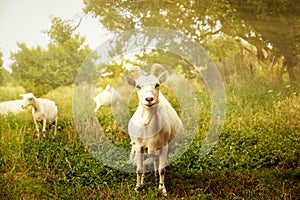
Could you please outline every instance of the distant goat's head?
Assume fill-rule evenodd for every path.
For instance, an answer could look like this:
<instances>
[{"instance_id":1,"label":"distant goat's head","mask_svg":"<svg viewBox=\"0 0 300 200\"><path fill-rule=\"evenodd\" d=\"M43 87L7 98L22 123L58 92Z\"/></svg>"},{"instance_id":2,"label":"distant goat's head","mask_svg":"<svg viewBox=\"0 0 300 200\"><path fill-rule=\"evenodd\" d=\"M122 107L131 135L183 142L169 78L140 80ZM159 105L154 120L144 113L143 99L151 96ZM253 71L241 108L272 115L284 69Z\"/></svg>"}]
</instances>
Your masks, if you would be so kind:
<instances>
[{"instance_id":1,"label":"distant goat's head","mask_svg":"<svg viewBox=\"0 0 300 200\"><path fill-rule=\"evenodd\" d=\"M136 80L131 76L130 75L126 77L126 79L129 85L136 87L139 100L140 104L150 108L151 107L159 102L158 98L159 94L159 88L160 84L166 81L168 77L168 73L161 65L157 64L153 64L151 68L151 74L149 75L140 75ZM159 68L164 69L164 70L157 78L154 74L157 68Z\"/></svg>"},{"instance_id":2,"label":"distant goat's head","mask_svg":"<svg viewBox=\"0 0 300 200\"><path fill-rule=\"evenodd\" d=\"M34 95L31 93L27 93L25 94L21 94L19 95L23 97L23 101L22 105L21 105L23 109L24 109L33 104Z\"/></svg>"}]
</instances>

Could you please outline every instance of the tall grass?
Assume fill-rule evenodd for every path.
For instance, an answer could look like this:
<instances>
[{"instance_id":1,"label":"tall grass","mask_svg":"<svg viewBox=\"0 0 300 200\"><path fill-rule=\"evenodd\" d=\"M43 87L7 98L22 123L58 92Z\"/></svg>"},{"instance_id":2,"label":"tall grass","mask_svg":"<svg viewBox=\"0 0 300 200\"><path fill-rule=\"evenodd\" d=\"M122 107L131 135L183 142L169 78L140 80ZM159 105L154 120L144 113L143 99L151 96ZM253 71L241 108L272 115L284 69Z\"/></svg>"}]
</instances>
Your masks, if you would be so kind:
<instances>
[{"instance_id":1,"label":"tall grass","mask_svg":"<svg viewBox=\"0 0 300 200\"><path fill-rule=\"evenodd\" d=\"M135 185L135 174L130 174L119 171L106 166L96 159L87 151L75 129L72 113L72 87L60 87L44 96L57 102L59 111L58 134L54 138L51 131L44 137L37 138L33 123L32 117L29 110L17 115L0 116L0 168L0 199L7 199L172 199L296 199L300 188L299 183L300 174L299 169L300 100L299 89L290 87L278 87L261 80L244 80L226 86L227 104L227 114L221 137L211 153L204 158L200 158L198 154L210 122L210 99L208 93L203 85L192 85L198 92L201 112L200 116L199 133L188 150L176 161L167 167L166 184L169 193L169 197L162 197L157 188L157 179L151 174L145 176L145 185L138 194L133 189ZM116 144L129 149L129 140L128 135L120 130L113 119L109 108L103 108L97 113L97 117L107 136ZM1 90L7 100L15 98L14 94Z\"/></svg>"}]
</instances>

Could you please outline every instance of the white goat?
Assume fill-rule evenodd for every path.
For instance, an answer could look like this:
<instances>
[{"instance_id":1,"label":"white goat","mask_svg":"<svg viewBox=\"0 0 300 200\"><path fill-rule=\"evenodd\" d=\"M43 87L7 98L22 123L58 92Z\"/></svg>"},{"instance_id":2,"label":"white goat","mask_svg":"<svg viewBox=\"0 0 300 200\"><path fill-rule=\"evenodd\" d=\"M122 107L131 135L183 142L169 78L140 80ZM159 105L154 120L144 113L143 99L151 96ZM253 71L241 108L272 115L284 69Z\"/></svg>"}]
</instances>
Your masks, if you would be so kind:
<instances>
[{"instance_id":1,"label":"white goat","mask_svg":"<svg viewBox=\"0 0 300 200\"><path fill-rule=\"evenodd\" d=\"M96 104L96 109L95 107L94 112L97 112L100 107L103 106L109 106L118 102L119 100L120 102L121 97L118 91L116 91L113 87L112 89L108 83L104 91L100 93L92 99L94 100Z\"/></svg>"},{"instance_id":2,"label":"white goat","mask_svg":"<svg viewBox=\"0 0 300 200\"><path fill-rule=\"evenodd\" d=\"M181 139L183 132L183 125L175 110L159 90L160 85L168 79L168 72L165 70L160 74L158 78L153 75L155 70L158 67L162 68L163 67L155 63L151 68L151 75L140 75L138 79L134 80L131 76L127 76L126 79L129 85L135 86L138 95L139 103L137 109L130 120L128 126L128 130L131 138L132 150L130 157L130 160L135 159L137 167L137 177L136 190L143 184L144 170L144 165L153 162L154 164L154 170L156 170L157 164L158 161L159 181L159 188L165 196L167 193L164 183L167 160L168 153L176 147ZM144 161L144 155L146 155L150 158Z\"/></svg>"},{"instance_id":3,"label":"white goat","mask_svg":"<svg viewBox=\"0 0 300 200\"><path fill-rule=\"evenodd\" d=\"M48 121L50 125L54 125L55 126L54 135L56 135L57 129L57 107L54 102L48 99L36 98L32 93L28 93L19 95L23 97L23 102L22 107L23 109L31 105L33 107L32 109L32 113L37 132L38 132L38 138L39 136L39 127L38 122L42 122L43 126L42 127L43 134L46 130L46 122Z\"/></svg>"},{"instance_id":4,"label":"white goat","mask_svg":"<svg viewBox=\"0 0 300 200\"><path fill-rule=\"evenodd\" d=\"M20 100L14 100L10 101L0 102L0 114L5 115L6 115L10 112L14 114L16 114L21 111L22 111L22 102L24 101Z\"/></svg>"}]
</instances>

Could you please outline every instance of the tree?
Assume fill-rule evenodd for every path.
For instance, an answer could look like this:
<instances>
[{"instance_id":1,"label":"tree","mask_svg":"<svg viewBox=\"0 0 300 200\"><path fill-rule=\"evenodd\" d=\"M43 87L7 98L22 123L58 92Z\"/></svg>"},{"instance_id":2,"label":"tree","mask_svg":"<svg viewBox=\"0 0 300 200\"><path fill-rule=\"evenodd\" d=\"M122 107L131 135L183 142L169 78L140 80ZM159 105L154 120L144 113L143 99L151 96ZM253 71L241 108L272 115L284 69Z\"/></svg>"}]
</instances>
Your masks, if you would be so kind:
<instances>
[{"instance_id":1,"label":"tree","mask_svg":"<svg viewBox=\"0 0 300 200\"><path fill-rule=\"evenodd\" d=\"M11 82L11 76L9 72L3 67L3 58L2 60L3 55L1 51L0 52L0 86L4 86L8 84L9 82L10 80Z\"/></svg>"},{"instance_id":2,"label":"tree","mask_svg":"<svg viewBox=\"0 0 300 200\"><path fill-rule=\"evenodd\" d=\"M128 0L84 0L85 7L84 12L91 13L94 17L98 17L101 23L109 30L113 32L119 32L131 29L137 29L145 27L159 27L172 29L187 35L198 42L203 42L207 35L212 35L218 32L223 32L232 36L238 36L245 39L258 47L258 49L265 48L271 43L275 52L279 55L284 55L286 59L287 67L292 68L299 60L300 55L299 34L300 5L299 0L292 1L286 0L273 0L259 1L251 0L247 1L237 0L203 0L199 1L191 0L156 0L152 1L144 0L138 0L134 1ZM293 78L292 72L290 69L290 77Z\"/></svg>"},{"instance_id":3,"label":"tree","mask_svg":"<svg viewBox=\"0 0 300 200\"><path fill-rule=\"evenodd\" d=\"M233 18L235 10L231 9L230 4L225 0L195 1L169 0L157 0L153 1L141 0L134 1L126 0L116 0L112 1L106 0L84 0L85 7L84 11L87 13L91 13L95 17L99 17L101 23L109 30L114 32L118 32L131 29L146 27L159 27L172 29L191 36L195 39L200 39L207 34L214 33L220 30L216 29L216 26L219 20L230 21L235 19Z\"/></svg>"},{"instance_id":4,"label":"tree","mask_svg":"<svg viewBox=\"0 0 300 200\"><path fill-rule=\"evenodd\" d=\"M292 81L300 83L300 80L296 80L293 69L299 62L300 58L300 36L299 32L300 26L300 1L296 0L292 1L288 0L268 0L260 1L250 0L246 1L238 0L239 1L229 0L230 4L238 11L237 18L244 21L247 25L252 27L259 34L262 41L255 38L250 41L260 49L265 46L266 42L271 43L273 47L273 52L279 56L284 55L285 60L290 77Z\"/></svg>"},{"instance_id":5,"label":"tree","mask_svg":"<svg viewBox=\"0 0 300 200\"><path fill-rule=\"evenodd\" d=\"M75 29L71 24L58 18L52 18L52 25L50 30L44 32L50 36L50 41L47 48L44 49L39 46L30 48L26 46L26 44L21 43L17 44L20 49L17 53L12 53L13 64L12 65L13 75L20 85L24 86L28 91L33 92L38 95L44 94L60 86L70 85L74 83L75 77L80 66L86 57L91 51L87 46L84 46L85 39L77 34L74 33Z\"/></svg>"},{"instance_id":6,"label":"tree","mask_svg":"<svg viewBox=\"0 0 300 200\"><path fill-rule=\"evenodd\" d=\"M3 54L0 50L0 67L4 66L3 65Z\"/></svg>"}]
</instances>

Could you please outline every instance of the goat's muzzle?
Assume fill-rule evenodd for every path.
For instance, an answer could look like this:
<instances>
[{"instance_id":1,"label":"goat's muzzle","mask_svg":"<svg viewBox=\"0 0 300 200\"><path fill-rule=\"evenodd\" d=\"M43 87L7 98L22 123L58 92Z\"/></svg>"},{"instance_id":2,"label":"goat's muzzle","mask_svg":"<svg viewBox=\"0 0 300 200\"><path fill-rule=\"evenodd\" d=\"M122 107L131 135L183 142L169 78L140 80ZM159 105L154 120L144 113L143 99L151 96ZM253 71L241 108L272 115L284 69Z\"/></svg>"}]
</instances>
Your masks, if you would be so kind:
<instances>
[{"instance_id":1,"label":"goat's muzzle","mask_svg":"<svg viewBox=\"0 0 300 200\"><path fill-rule=\"evenodd\" d=\"M159 101L158 100L154 100L154 98L153 97L149 97L145 99L146 101L145 105L144 103L145 106L150 108L155 105L159 103Z\"/></svg>"},{"instance_id":2,"label":"goat's muzzle","mask_svg":"<svg viewBox=\"0 0 300 200\"><path fill-rule=\"evenodd\" d=\"M152 97L148 97L144 99L146 100L146 101L150 103L155 99Z\"/></svg>"}]
</instances>

